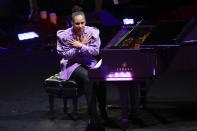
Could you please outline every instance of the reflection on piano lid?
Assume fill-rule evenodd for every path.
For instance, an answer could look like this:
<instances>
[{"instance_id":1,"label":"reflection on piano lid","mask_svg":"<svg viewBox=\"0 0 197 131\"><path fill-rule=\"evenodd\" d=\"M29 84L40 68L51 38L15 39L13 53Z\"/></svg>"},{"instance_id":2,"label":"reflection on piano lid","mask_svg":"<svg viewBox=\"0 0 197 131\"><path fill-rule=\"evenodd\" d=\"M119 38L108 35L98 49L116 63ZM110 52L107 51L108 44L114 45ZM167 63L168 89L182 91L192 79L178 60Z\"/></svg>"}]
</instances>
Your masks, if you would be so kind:
<instances>
[{"instance_id":1,"label":"reflection on piano lid","mask_svg":"<svg viewBox=\"0 0 197 131\"><path fill-rule=\"evenodd\" d=\"M119 43L120 45L120 41L121 43L125 38L126 40L126 36L127 38L136 28L137 30L138 25L143 21L143 19L141 20L135 24L135 25L131 27L131 29L126 31L126 32L114 45L114 47L117 47Z\"/></svg>"},{"instance_id":2,"label":"reflection on piano lid","mask_svg":"<svg viewBox=\"0 0 197 131\"><path fill-rule=\"evenodd\" d=\"M143 45L146 46L176 46L180 45L180 44L184 39L188 33L191 29L190 28L193 24L192 19L191 21L185 20L163 20L154 28L149 36L144 40Z\"/></svg>"},{"instance_id":3,"label":"reflection on piano lid","mask_svg":"<svg viewBox=\"0 0 197 131\"><path fill-rule=\"evenodd\" d=\"M121 29L112 39L105 47L104 49L135 49L139 48L139 47L143 42L149 35L155 26L151 25L141 25L137 26L134 26L136 27L130 26L123 26Z\"/></svg>"},{"instance_id":4,"label":"reflection on piano lid","mask_svg":"<svg viewBox=\"0 0 197 131\"><path fill-rule=\"evenodd\" d=\"M195 18L191 19L191 21L186 25L188 26L184 28L184 31L180 34L178 38L180 39L176 39L179 41L177 42L182 42L183 44L186 43L193 43L197 42L197 35L196 37L197 31L197 23L196 18Z\"/></svg>"}]
</instances>

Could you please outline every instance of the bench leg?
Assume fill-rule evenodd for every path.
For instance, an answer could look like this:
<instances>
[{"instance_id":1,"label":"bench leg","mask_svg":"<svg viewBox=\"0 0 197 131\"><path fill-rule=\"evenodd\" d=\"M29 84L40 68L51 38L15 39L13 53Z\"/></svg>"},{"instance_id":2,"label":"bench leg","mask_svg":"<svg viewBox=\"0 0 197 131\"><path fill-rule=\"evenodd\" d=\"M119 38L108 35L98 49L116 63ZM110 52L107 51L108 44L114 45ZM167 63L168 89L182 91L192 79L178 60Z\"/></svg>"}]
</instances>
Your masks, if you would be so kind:
<instances>
[{"instance_id":1,"label":"bench leg","mask_svg":"<svg viewBox=\"0 0 197 131\"><path fill-rule=\"evenodd\" d=\"M63 98L64 106L64 113L67 113L67 98Z\"/></svg>"},{"instance_id":2,"label":"bench leg","mask_svg":"<svg viewBox=\"0 0 197 131\"><path fill-rule=\"evenodd\" d=\"M78 108L78 99L76 95L75 97L73 97L72 101L73 99L73 119L76 120L78 119L78 112L77 114Z\"/></svg>"},{"instance_id":3,"label":"bench leg","mask_svg":"<svg viewBox=\"0 0 197 131\"><path fill-rule=\"evenodd\" d=\"M50 95L49 96L49 101L50 115L50 119L53 120L54 118L54 96Z\"/></svg>"}]
</instances>

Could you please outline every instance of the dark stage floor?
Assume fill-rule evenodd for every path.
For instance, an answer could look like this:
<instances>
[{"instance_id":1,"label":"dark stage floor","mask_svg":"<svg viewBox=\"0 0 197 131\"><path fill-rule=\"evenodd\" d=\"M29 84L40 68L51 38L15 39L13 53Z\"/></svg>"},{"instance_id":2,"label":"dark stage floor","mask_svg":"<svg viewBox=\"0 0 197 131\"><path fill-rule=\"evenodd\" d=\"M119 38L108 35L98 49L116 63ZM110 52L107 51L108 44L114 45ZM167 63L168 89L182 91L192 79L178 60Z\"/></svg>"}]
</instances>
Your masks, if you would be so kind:
<instances>
[{"instance_id":1,"label":"dark stage floor","mask_svg":"<svg viewBox=\"0 0 197 131\"><path fill-rule=\"evenodd\" d=\"M43 83L44 79L59 71L59 59L56 54L46 51L25 52L16 50L0 50L0 85L1 89L0 94L0 131L84 131L88 119L86 109L86 104L84 96L80 97L79 102L79 120L74 121L67 115L63 113L63 103L61 99L56 99L56 118L53 122L49 119L49 115L48 108L49 110L48 98L43 88ZM147 93L147 99L146 108L140 108L135 119L131 119L129 123L130 131L193 131L197 131L197 89L196 82L197 71L193 70L192 71L178 72L165 75L152 83ZM120 121L121 116L120 109L116 108L107 110L111 119L112 118L115 124L111 125L106 125L106 131L119 131ZM119 96L117 87L109 84L108 87L108 98L107 100L109 105L118 105L119 101ZM71 107L71 103L69 103L69 107Z\"/></svg>"}]
</instances>

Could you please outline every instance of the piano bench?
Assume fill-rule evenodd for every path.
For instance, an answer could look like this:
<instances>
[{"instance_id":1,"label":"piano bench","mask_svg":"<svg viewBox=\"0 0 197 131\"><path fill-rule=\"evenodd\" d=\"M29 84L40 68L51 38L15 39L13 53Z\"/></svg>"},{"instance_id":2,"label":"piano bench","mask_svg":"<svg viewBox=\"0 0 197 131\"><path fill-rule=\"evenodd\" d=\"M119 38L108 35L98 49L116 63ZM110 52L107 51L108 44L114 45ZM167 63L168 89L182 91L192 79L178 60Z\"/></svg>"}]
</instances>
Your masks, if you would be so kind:
<instances>
[{"instance_id":1,"label":"piano bench","mask_svg":"<svg viewBox=\"0 0 197 131\"><path fill-rule=\"evenodd\" d=\"M54 98L59 98L63 99L64 105L64 113L67 113L67 99L72 99L73 105L73 113L72 118L73 120L77 120L78 118L77 111L78 105L77 107L78 102L77 100L78 98L81 94L78 88L78 84L73 80L63 80L59 78L59 73L58 73L54 75L46 79L45 78L44 84L44 88L47 94L48 94L49 100L50 115L50 119L53 120L55 118L54 113Z\"/></svg>"}]
</instances>

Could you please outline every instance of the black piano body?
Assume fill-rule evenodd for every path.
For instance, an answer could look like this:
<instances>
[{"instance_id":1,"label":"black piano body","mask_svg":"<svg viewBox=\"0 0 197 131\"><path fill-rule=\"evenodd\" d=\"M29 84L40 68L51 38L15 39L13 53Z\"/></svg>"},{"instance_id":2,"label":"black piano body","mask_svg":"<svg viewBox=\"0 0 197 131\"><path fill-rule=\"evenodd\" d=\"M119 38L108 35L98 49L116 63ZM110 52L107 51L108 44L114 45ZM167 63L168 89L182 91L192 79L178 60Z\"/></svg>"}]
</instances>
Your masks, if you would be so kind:
<instances>
[{"instance_id":1,"label":"black piano body","mask_svg":"<svg viewBox=\"0 0 197 131\"><path fill-rule=\"evenodd\" d=\"M137 36L134 34L132 34L136 32L129 33L133 28L129 26L125 26L120 29L120 30L113 38L104 48L100 50L100 56L102 61L102 65L98 68L93 69L89 71L89 76L91 80L96 81L130 81L144 79L155 76L156 61L156 57L154 48L150 47L140 48L136 48L134 47L136 42ZM148 31L148 29L153 28L153 26L146 26L141 28ZM148 32L143 31L143 35Z\"/></svg>"},{"instance_id":2,"label":"black piano body","mask_svg":"<svg viewBox=\"0 0 197 131\"><path fill-rule=\"evenodd\" d=\"M102 65L98 68L93 69L89 71L89 75L91 80L95 81L99 80L100 81L129 81L146 79L155 76L156 64L156 57L155 52L153 48L144 48L142 49L107 49L101 50Z\"/></svg>"},{"instance_id":3,"label":"black piano body","mask_svg":"<svg viewBox=\"0 0 197 131\"><path fill-rule=\"evenodd\" d=\"M152 79L158 77L167 71L169 66L173 63L179 49L184 49L184 42L186 37L190 31L192 26L196 26L196 22L193 20L189 21L173 21L168 21L161 24L157 26L147 25L143 26L138 26L138 28L134 30L132 26L130 27L125 26L121 28L121 29L103 49L101 49L101 60L98 64L96 68L89 71L89 79L93 81L99 81L112 82L118 85L119 87L120 98L122 114L122 120L128 120L128 100L129 96L128 94L130 88L128 87L134 82L143 81L148 79ZM135 103L132 99L135 98L130 95L133 98L130 99L131 104ZM131 108L135 110L135 106L136 105L131 105Z\"/></svg>"}]
</instances>

